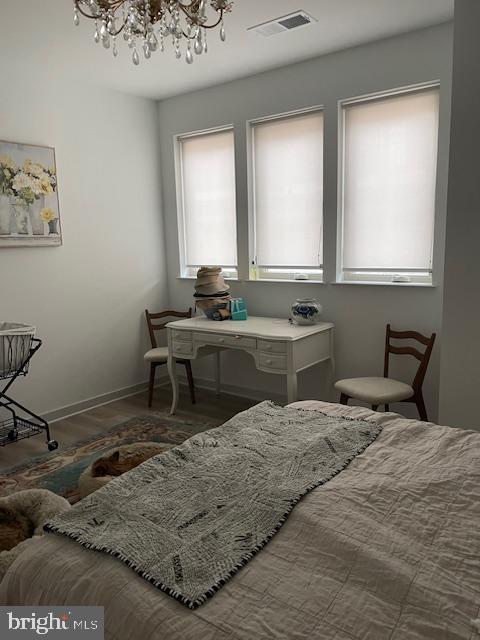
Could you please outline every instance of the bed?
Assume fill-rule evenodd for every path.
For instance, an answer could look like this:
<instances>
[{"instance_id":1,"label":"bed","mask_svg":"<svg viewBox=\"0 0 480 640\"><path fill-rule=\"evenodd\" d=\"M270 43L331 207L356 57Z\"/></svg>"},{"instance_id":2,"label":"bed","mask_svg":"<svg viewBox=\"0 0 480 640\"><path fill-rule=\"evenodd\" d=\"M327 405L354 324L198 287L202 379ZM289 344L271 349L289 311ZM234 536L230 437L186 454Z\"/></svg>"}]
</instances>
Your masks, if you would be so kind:
<instances>
[{"instance_id":1,"label":"bed","mask_svg":"<svg viewBox=\"0 0 480 640\"><path fill-rule=\"evenodd\" d=\"M330 415L364 419L383 426L380 436L341 473L306 496L295 508L278 534L212 598L193 612L161 592L115 558L87 550L65 537L48 534L15 561L0 586L0 603L8 605L104 605L106 638L115 640L161 638L165 640L251 640L255 639L402 640L473 640L480 637L480 433L450 428L405 419L391 413L376 413L363 408L309 401L291 405L303 409L318 409Z\"/></svg>"}]
</instances>

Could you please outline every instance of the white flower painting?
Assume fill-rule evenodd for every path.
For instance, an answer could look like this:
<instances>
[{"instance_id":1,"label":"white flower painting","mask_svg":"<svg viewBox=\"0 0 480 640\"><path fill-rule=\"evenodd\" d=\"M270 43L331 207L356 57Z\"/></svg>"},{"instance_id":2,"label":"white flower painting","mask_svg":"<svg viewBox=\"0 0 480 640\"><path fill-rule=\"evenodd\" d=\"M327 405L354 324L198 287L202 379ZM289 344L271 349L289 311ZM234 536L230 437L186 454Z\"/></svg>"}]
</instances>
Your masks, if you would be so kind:
<instances>
[{"instance_id":1,"label":"white flower painting","mask_svg":"<svg viewBox=\"0 0 480 640\"><path fill-rule=\"evenodd\" d=\"M60 246L62 242L57 186L57 178L55 158L55 152L53 148L0 141L0 248L26 246Z\"/></svg>"}]
</instances>

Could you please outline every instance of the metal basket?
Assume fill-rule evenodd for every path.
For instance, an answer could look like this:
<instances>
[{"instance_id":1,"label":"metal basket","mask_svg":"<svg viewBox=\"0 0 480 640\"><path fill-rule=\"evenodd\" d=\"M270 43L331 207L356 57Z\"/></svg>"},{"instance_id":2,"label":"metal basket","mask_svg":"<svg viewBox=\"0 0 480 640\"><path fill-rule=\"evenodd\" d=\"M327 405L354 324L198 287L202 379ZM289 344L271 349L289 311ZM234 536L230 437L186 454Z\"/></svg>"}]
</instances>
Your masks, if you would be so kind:
<instances>
[{"instance_id":1,"label":"metal basket","mask_svg":"<svg viewBox=\"0 0 480 640\"><path fill-rule=\"evenodd\" d=\"M58 447L57 441L51 439L48 423L42 418L10 397L7 392L19 376L27 374L31 358L35 355L42 345L42 341L35 337L35 327L18 323L0 322L0 380L6 380L0 391L0 409L11 416L7 419L0 417L0 447L7 445L43 432L46 434L48 450L52 451Z\"/></svg>"},{"instance_id":2,"label":"metal basket","mask_svg":"<svg viewBox=\"0 0 480 640\"><path fill-rule=\"evenodd\" d=\"M17 323L5 322L0 322L0 379L4 379L12 377L16 375L26 375L28 368L30 351L32 346L32 340L35 334L35 328L30 326Z\"/></svg>"}]
</instances>

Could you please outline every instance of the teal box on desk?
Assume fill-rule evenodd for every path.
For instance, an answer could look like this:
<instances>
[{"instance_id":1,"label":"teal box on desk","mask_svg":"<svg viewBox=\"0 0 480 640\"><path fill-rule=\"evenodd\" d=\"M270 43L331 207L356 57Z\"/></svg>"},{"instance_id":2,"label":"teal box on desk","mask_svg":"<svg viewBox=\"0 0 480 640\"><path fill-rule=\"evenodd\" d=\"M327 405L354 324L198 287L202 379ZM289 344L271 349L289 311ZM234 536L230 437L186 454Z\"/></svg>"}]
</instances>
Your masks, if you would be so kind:
<instances>
[{"instance_id":1,"label":"teal box on desk","mask_svg":"<svg viewBox=\"0 0 480 640\"><path fill-rule=\"evenodd\" d=\"M248 319L248 314L245 302L244 302L243 298L236 298L231 300L230 305L231 315L231 319L235 321L246 320Z\"/></svg>"}]
</instances>

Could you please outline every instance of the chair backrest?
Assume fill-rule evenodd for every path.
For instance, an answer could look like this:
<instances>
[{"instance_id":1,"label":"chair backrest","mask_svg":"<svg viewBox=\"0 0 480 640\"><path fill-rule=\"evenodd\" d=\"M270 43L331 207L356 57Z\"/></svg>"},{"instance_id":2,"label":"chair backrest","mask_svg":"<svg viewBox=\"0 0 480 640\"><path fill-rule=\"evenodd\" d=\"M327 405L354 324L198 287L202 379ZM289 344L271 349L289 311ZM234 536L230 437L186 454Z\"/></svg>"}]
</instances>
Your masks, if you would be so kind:
<instances>
[{"instance_id":1,"label":"chair backrest","mask_svg":"<svg viewBox=\"0 0 480 640\"><path fill-rule=\"evenodd\" d=\"M155 335L156 331L164 330L169 321L157 324L155 321L166 318L192 318L192 307L188 311L184 312L169 310L157 313L150 313L147 309L145 312L152 348L158 347Z\"/></svg>"},{"instance_id":2,"label":"chair backrest","mask_svg":"<svg viewBox=\"0 0 480 640\"><path fill-rule=\"evenodd\" d=\"M416 391L421 389L425 376L436 337L436 333L433 333L429 338L415 331L395 331L391 330L391 325L387 323L386 332L385 354L384 371L384 377L388 377L389 371L389 358L390 354L405 355L409 355L419 360L419 366L412 384L413 389ZM426 347L423 352L412 346L404 346L400 347L391 344L391 339L396 340L415 340Z\"/></svg>"}]
</instances>

